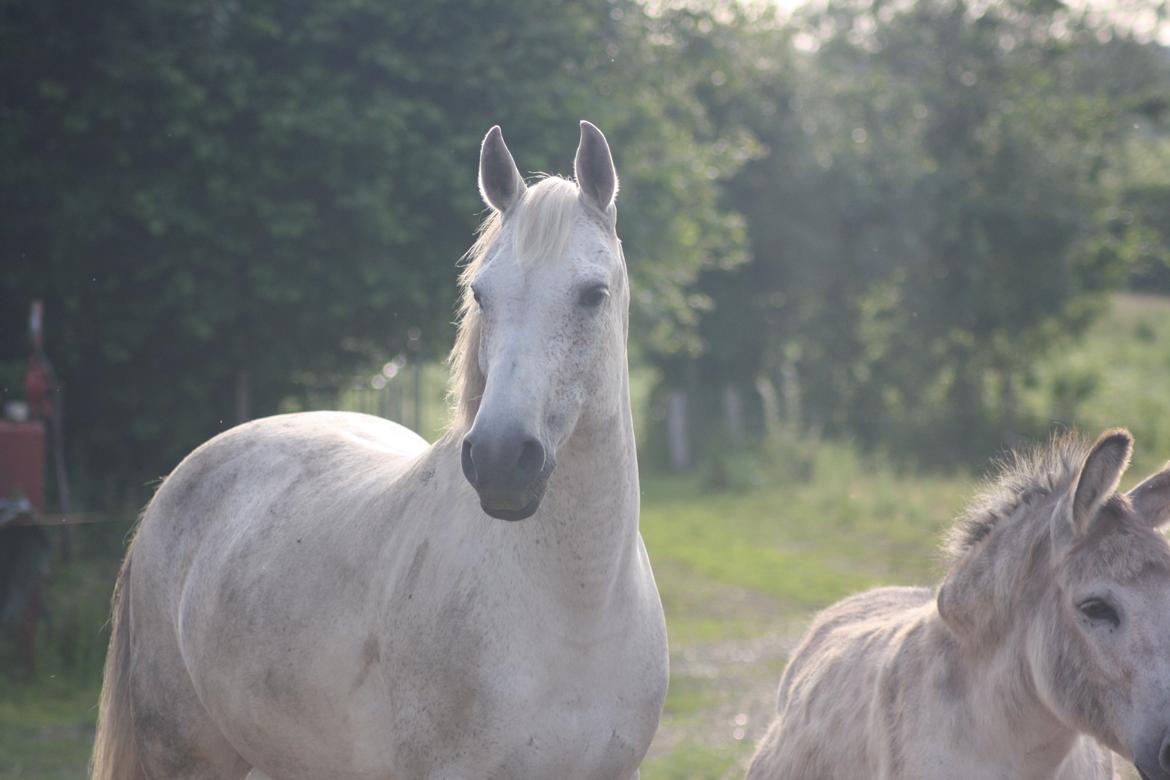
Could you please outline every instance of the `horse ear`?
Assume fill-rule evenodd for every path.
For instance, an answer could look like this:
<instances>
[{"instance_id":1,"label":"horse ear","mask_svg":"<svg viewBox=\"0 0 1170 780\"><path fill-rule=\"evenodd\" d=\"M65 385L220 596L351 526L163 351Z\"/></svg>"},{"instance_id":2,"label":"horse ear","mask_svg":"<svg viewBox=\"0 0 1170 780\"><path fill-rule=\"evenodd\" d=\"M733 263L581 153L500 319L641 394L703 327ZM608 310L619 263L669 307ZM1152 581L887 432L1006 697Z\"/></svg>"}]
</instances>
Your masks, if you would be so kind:
<instances>
[{"instance_id":1,"label":"horse ear","mask_svg":"<svg viewBox=\"0 0 1170 780\"><path fill-rule=\"evenodd\" d=\"M1126 429L1113 429L1105 432L1097 439L1081 468L1073 494L1071 505L1071 521L1074 530L1079 537L1088 532L1100 509L1115 493L1121 478L1129 464L1133 446L1133 438Z\"/></svg>"},{"instance_id":2,"label":"horse ear","mask_svg":"<svg viewBox=\"0 0 1170 780\"><path fill-rule=\"evenodd\" d=\"M583 198L594 207L605 213L609 211L617 194L619 184L609 145L603 133L596 126L583 119L580 123L580 140L576 154L574 168L575 176Z\"/></svg>"},{"instance_id":3,"label":"horse ear","mask_svg":"<svg viewBox=\"0 0 1170 780\"><path fill-rule=\"evenodd\" d=\"M492 127L485 136L481 146L478 182L482 198L487 205L501 213L505 212L520 199L526 189L523 179L504 141L499 125Z\"/></svg>"},{"instance_id":4,"label":"horse ear","mask_svg":"<svg viewBox=\"0 0 1170 780\"><path fill-rule=\"evenodd\" d=\"M1158 472L1148 477L1126 494L1138 515L1152 527L1157 528L1170 521L1170 462Z\"/></svg>"}]
</instances>

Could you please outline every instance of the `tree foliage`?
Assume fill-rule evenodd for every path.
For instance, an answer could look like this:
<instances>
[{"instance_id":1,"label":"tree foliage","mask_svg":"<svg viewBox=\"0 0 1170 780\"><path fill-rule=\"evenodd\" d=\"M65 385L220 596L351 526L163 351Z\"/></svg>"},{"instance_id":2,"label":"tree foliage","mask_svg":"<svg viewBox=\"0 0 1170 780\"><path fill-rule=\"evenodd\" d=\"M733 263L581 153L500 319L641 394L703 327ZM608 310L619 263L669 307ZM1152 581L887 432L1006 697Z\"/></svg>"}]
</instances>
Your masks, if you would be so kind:
<instances>
[{"instance_id":1,"label":"tree foliage","mask_svg":"<svg viewBox=\"0 0 1170 780\"><path fill-rule=\"evenodd\" d=\"M768 5L620 0L440 0L426 3L131 0L118 4L0 0L0 186L5 242L0 251L0 378L11 385L24 350L23 321L30 297L47 300L48 350L68 387L71 438L88 471L136 481L166 472L192 445L235 422L235 396L246 383L255 416L315 384L328 384L408 347L435 358L451 344L455 266L482 211L474 185L478 144L488 126L500 122L523 170L565 172L570 166L578 118L587 117L607 130L622 178L621 231L634 282L634 354L712 398L726 382L749 388L763 377L781 388L794 424L898 446L930 430L943 451L985 450L1014 419L1013 395L1037 356L1084 326L1100 293L1129 270L1150 284L1166 285L1167 178L1142 161L1164 159L1169 61L1165 49L1047 0L885 2L834 0L786 20Z\"/></svg>"},{"instance_id":2,"label":"tree foliage","mask_svg":"<svg viewBox=\"0 0 1170 780\"><path fill-rule=\"evenodd\" d=\"M716 184L694 172L725 167L721 153L696 141L684 83L673 84L648 33L653 21L633 2L486 2L200 3L142 0L111 6L60 1L30 4L11 0L0 5L0 65L4 87L0 128L0 190L5 193L0 355L20 356L26 300L42 295L49 310L48 346L69 389L70 426L90 469L138 478L166 472L189 447L234 422L237 385L247 377L254 415L268 412L305 382L332 382L354 367L405 348L411 329L420 334L424 354L440 355L451 342L455 268L482 209L474 184L479 140L491 124L500 122L526 171L568 171L580 117L590 117L610 133L630 203L622 221L632 268L640 281L639 317L652 327L654 348L675 349L686 331L672 325L693 317L682 291L697 269L736 248L736 224L715 206Z\"/></svg>"},{"instance_id":3,"label":"tree foliage","mask_svg":"<svg viewBox=\"0 0 1170 780\"><path fill-rule=\"evenodd\" d=\"M738 23L736 56L750 64L737 96L721 91L706 104L749 130L766 151L727 182L730 201L747 220L752 262L730 273L703 276L716 305L702 325L709 350L703 378L764 375L798 399L796 423L902 449L983 457L1023 422L1016 418L1015 392L1040 354L1083 329L1105 289L1118 282L1126 259L1102 246L1102 216L1113 202L1103 179L1118 164L1117 147L1131 132L1132 113L1168 83L1164 50L1069 13L1061 4L1027 2L970 5L960 0L934 0L905 5L863 1L830 3L789 24ZM1147 189L1142 202L1162 213Z\"/></svg>"}]
</instances>

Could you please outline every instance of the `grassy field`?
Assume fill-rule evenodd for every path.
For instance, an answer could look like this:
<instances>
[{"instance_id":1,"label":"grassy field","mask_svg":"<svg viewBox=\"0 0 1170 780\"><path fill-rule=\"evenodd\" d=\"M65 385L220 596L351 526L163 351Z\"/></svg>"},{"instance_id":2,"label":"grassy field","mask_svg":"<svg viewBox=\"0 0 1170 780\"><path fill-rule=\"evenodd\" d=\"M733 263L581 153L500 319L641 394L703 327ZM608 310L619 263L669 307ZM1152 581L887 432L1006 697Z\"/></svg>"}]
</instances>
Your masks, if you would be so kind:
<instances>
[{"instance_id":1,"label":"grassy field","mask_svg":"<svg viewBox=\"0 0 1170 780\"><path fill-rule=\"evenodd\" d=\"M23 686L10 686L0 689L0 779L35 778L39 780L74 780L84 777L93 735L94 713L92 708L97 699L98 685L96 681L89 683L66 683L50 678L37 687Z\"/></svg>"},{"instance_id":2,"label":"grassy field","mask_svg":"<svg viewBox=\"0 0 1170 780\"><path fill-rule=\"evenodd\" d=\"M877 459L861 457L845 444L795 442L750 465L763 476L762 485L737 492L712 493L703 489L701 478L645 478L642 528L657 574L670 628L672 680L662 724L642 771L643 780L710 780L739 777L771 714L776 683L788 655L814 610L856 590L882 583L930 584L940 576L936 552L940 534L971 494L976 477L902 474ZM1076 349L1063 350L1038 367L1023 399L1034 414L1047 414L1042 400L1065 392L1068 408L1051 414L1054 420L1078 419L1090 431L1119 423L1131 426L1138 437L1139 466L1150 467L1170 456L1170 381L1170 304L1163 300L1122 295ZM82 778L92 732L97 680L43 676L37 686L0 684L0 778ZM86 577L84 599L100 605L108 594ZM99 635L101 619L88 616L90 636Z\"/></svg>"},{"instance_id":3,"label":"grassy field","mask_svg":"<svg viewBox=\"0 0 1170 780\"><path fill-rule=\"evenodd\" d=\"M643 530L656 570L670 628L672 676L663 722L642 773L645 780L694 780L741 776L754 744L762 734L773 711L775 687L787 657L812 611L852 592L881 583L931 584L937 576L937 538L972 489L969 478L923 478L901 475L860 458L845 446L826 444L816 447L806 475L738 494L705 494L693 481L651 480L643 512Z\"/></svg>"},{"instance_id":4,"label":"grassy field","mask_svg":"<svg viewBox=\"0 0 1170 780\"><path fill-rule=\"evenodd\" d=\"M1088 433L1114 426L1127 426L1136 437L1135 467L1153 468L1170 458L1170 298L1122 293L1112 297L1110 307L1077 344L1057 350L1036 366L1035 376L1022 393L1023 406L1029 414L1060 424L1074 423Z\"/></svg>"}]
</instances>

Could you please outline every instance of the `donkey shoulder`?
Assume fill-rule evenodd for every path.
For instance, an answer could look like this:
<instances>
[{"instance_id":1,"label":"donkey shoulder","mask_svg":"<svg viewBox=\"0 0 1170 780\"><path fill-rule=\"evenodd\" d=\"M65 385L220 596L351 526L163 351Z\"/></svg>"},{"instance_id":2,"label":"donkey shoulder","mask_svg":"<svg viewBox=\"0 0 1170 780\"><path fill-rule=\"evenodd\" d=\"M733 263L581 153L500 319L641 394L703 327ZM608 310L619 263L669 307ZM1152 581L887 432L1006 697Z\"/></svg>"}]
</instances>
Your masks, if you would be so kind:
<instances>
[{"instance_id":1,"label":"donkey shoulder","mask_svg":"<svg viewBox=\"0 0 1170 780\"><path fill-rule=\"evenodd\" d=\"M794 686L805 687L812 685L818 688L840 677L827 671L838 664L847 676L871 662L861 660L878 648L887 646L887 641L874 640L875 635L886 635L887 639L897 633L899 627L911 620L913 613L933 599L932 590L925 588L903 587L884 587L854 595L832 605L818 614L795 652L780 682L777 704L780 710L784 709Z\"/></svg>"},{"instance_id":2,"label":"donkey shoulder","mask_svg":"<svg viewBox=\"0 0 1170 780\"><path fill-rule=\"evenodd\" d=\"M915 610L930 602L934 597L932 589L917 587L883 587L850 596L821 611L814 620L804 642L805 647L811 649L839 631L863 623L875 622L880 625L896 623L911 610Z\"/></svg>"}]
</instances>

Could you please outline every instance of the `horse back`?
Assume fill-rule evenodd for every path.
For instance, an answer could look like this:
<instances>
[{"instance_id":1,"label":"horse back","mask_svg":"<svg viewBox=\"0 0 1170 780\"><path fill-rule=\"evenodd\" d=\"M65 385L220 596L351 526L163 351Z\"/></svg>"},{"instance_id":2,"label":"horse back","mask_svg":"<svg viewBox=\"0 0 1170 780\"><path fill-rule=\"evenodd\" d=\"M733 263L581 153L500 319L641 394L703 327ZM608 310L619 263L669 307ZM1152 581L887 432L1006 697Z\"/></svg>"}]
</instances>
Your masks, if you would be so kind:
<instances>
[{"instance_id":1,"label":"horse back","mask_svg":"<svg viewBox=\"0 0 1170 780\"><path fill-rule=\"evenodd\" d=\"M186 698L204 702L217 720L216 710L245 698L292 710L326 697L312 685L304 686L296 677L306 666L292 654L306 647L311 661L334 654L377 601L369 596L378 581L364 575L378 550L344 541L359 523L382 523L387 544L393 544L403 524L393 511L416 480L409 478L428 452L426 443L408 430L379 418L343 413L306 413L261 419L227 431L194 450L164 481L145 512L129 556L133 558L133 634L140 667L167 669L173 690L156 701L139 701L139 708L161 709L185 690L195 695ZM336 707L320 706L326 715L337 715ZM141 686L147 698L156 696Z\"/></svg>"},{"instance_id":2,"label":"horse back","mask_svg":"<svg viewBox=\"0 0 1170 780\"><path fill-rule=\"evenodd\" d=\"M383 493L427 445L420 437L393 422L365 415L333 412L315 412L269 417L238 426L211 439L190 453L162 483L143 515L132 554L142 561L142 568L164 567L169 582L177 584L190 570L196 556L213 544L222 547L248 536L303 530L344 520L339 512L314 512L313 497L340 490L354 497L379 487Z\"/></svg>"}]
</instances>

